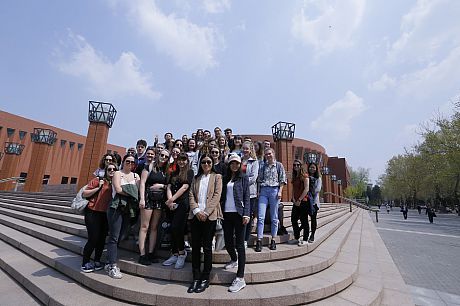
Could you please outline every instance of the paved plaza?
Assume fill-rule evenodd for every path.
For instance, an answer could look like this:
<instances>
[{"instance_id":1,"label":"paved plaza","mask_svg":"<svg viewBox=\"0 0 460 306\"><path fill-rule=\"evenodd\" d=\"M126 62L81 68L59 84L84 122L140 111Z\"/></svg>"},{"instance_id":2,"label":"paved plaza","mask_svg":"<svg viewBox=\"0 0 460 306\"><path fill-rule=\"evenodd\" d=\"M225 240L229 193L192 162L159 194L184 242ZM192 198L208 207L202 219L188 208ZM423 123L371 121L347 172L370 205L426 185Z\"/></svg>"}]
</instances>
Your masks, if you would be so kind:
<instances>
[{"instance_id":1,"label":"paved plaza","mask_svg":"<svg viewBox=\"0 0 460 306\"><path fill-rule=\"evenodd\" d=\"M375 213L372 213L372 217L380 235L405 281L411 290L416 305L460 305L460 266L459 262L460 252L460 217L454 214L439 214L431 225L423 209L420 216L416 210L409 210L408 219L404 220L401 212L396 207L388 214L382 205L379 215L379 222L375 223Z\"/></svg>"}]
</instances>

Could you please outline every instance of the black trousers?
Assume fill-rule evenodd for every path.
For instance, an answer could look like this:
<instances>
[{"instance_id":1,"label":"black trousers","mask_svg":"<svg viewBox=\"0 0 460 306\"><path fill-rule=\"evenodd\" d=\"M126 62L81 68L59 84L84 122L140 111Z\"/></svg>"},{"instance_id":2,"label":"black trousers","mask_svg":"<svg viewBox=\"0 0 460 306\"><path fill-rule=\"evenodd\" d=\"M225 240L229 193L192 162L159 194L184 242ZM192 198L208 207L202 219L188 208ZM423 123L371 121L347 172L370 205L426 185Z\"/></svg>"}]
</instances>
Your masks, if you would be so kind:
<instances>
[{"instance_id":1,"label":"black trousers","mask_svg":"<svg viewBox=\"0 0 460 306\"><path fill-rule=\"evenodd\" d=\"M317 228L317 212L319 212L315 209L314 213L312 212L310 204L308 202L307 208L307 212L310 217L311 229L311 236L314 236ZM308 221L307 224L307 229L306 233L308 233Z\"/></svg>"},{"instance_id":2,"label":"black trousers","mask_svg":"<svg viewBox=\"0 0 460 306\"><path fill-rule=\"evenodd\" d=\"M243 217L239 213L235 212L231 212L227 213L224 213L223 228L224 233L225 245L227 251L230 256L232 261L238 260L238 264L237 277L242 278L244 277L245 261L246 260L245 253L244 242L246 225L243 225Z\"/></svg>"},{"instance_id":3,"label":"black trousers","mask_svg":"<svg viewBox=\"0 0 460 306\"><path fill-rule=\"evenodd\" d=\"M170 212L171 220L171 250L173 254L177 253L184 250L184 237L186 225L189 206L187 202L181 202L175 210Z\"/></svg>"},{"instance_id":4,"label":"black trousers","mask_svg":"<svg viewBox=\"0 0 460 306\"><path fill-rule=\"evenodd\" d=\"M258 216L258 198L250 198L250 220L245 229L245 241L249 241L249 237L252 231L252 225L254 218Z\"/></svg>"},{"instance_id":5,"label":"black trousers","mask_svg":"<svg viewBox=\"0 0 460 306\"><path fill-rule=\"evenodd\" d=\"M100 212L96 211L86 208L84 217L87 230L88 234L88 238L87 242L84 247L83 253L83 257L82 266L90 261L91 254L95 251L94 261L100 261L103 252L108 229L107 215L106 212Z\"/></svg>"},{"instance_id":6,"label":"black trousers","mask_svg":"<svg viewBox=\"0 0 460 306\"><path fill-rule=\"evenodd\" d=\"M291 223L293 228L294 236L295 239L299 239L300 237L301 230L303 229L303 240L308 240L309 233L308 212L308 205L309 205L307 201L301 201L300 205L299 206L293 205L291 215ZM301 226L299 227L298 221L300 218ZM316 217L315 220L316 222ZM312 227L313 229L313 224ZM316 225L315 228L316 230Z\"/></svg>"},{"instance_id":7,"label":"black trousers","mask_svg":"<svg viewBox=\"0 0 460 306\"><path fill-rule=\"evenodd\" d=\"M198 220L197 217L194 217L191 222L192 246L192 262L193 280L209 280L209 276L212 269L212 242L215 231L216 225L216 221L211 221L208 219L203 222ZM204 257L204 264L202 272L201 269L200 251L201 247L203 247Z\"/></svg>"}]
</instances>

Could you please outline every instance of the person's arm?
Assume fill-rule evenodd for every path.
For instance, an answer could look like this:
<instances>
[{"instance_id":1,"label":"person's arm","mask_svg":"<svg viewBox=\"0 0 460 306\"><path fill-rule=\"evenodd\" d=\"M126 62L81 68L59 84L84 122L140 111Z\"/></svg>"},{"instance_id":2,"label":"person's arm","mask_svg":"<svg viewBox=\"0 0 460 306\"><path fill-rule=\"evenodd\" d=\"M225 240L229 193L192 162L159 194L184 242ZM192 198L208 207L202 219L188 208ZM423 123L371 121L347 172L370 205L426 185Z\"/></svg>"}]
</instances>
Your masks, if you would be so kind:
<instances>
[{"instance_id":1,"label":"person's arm","mask_svg":"<svg viewBox=\"0 0 460 306\"><path fill-rule=\"evenodd\" d=\"M276 162L278 163L280 168L279 179L279 186L278 199L281 199L282 195L282 192L285 184L286 186L287 182L286 175L283 165L280 162Z\"/></svg>"},{"instance_id":2,"label":"person's arm","mask_svg":"<svg viewBox=\"0 0 460 306\"><path fill-rule=\"evenodd\" d=\"M244 175L242 183L243 191L243 205L244 203L243 212L243 225L245 225L249 223L250 217L250 192L249 188L250 182L249 184L249 179L246 175L245 177Z\"/></svg>"},{"instance_id":3,"label":"person's arm","mask_svg":"<svg viewBox=\"0 0 460 306\"><path fill-rule=\"evenodd\" d=\"M139 206L142 208L146 207L145 206L145 187L146 181L148 177L149 173L146 169L144 169L141 174L141 177L139 187Z\"/></svg>"},{"instance_id":4,"label":"person's arm","mask_svg":"<svg viewBox=\"0 0 460 306\"><path fill-rule=\"evenodd\" d=\"M259 166L257 160L256 160L252 162L251 166L251 170L248 174L249 185L253 185L257 183L258 173Z\"/></svg>"},{"instance_id":5,"label":"person's arm","mask_svg":"<svg viewBox=\"0 0 460 306\"><path fill-rule=\"evenodd\" d=\"M173 203L178 199L186 192L189 187L189 185L187 184L183 184L181 188L180 188L173 196L170 188L171 184L169 184L167 193L168 195L168 199L165 203L169 206L168 204L172 204Z\"/></svg>"},{"instance_id":6,"label":"person's arm","mask_svg":"<svg viewBox=\"0 0 460 306\"><path fill-rule=\"evenodd\" d=\"M300 204L300 203L305 197L308 193L309 189L309 178L310 177L306 176L303 178L304 188L304 189L302 193L298 199L296 199L294 200Z\"/></svg>"},{"instance_id":7,"label":"person's arm","mask_svg":"<svg viewBox=\"0 0 460 306\"><path fill-rule=\"evenodd\" d=\"M197 196L199 195L195 195L195 187L197 180L195 177L192 182L191 187L189 191L189 200L190 210L192 211L194 215L199 211L199 206L197 202ZM198 211L197 210L195 209L198 209Z\"/></svg>"},{"instance_id":8,"label":"person's arm","mask_svg":"<svg viewBox=\"0 0 460 306\"><path fill-rule=\"evenodd\" d=\"M121 185L121 173L120 171L116 171L114 174L112 182L113 182L114 190L115 188L116 193L123 195L127 195L123 192Z\"/></svg>"},{"instance_id":9,"label":"person's arm","mask_svg":"<svg viewBox=\"0 0 460 306\"><path fill-rule=\"evenodd\" d=\"M97 193L102 187L104 183L104 180L98 180L97 184L94 178L93 180L90 181L90 182L83 192L82 195L82 197L87 198L89 198Z\"/></svg>"},{"instance_id":10,"label":"person's arm","mask_svg":"<svg viewBox=\"0 0 460 306\"><path fill-rule=\"evenodd\" d=\"M218 205L220 205L220 201L222 189L222 178L220 174L215 174L214 190L213 191L212 197L209 199L207 199L206 208L204 212L207 216L211 215Z\"/></svg>"}]
</instances>

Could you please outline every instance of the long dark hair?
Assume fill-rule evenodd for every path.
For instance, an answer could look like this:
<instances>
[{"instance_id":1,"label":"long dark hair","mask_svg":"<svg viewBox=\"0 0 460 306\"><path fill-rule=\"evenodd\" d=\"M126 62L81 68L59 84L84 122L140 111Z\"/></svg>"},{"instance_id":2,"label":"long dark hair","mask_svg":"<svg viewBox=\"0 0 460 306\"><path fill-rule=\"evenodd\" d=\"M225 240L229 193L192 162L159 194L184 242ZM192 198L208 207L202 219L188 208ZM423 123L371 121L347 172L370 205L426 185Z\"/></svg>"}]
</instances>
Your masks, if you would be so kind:
<instances>
[{"instance_id":1,"label":"long dark hair","mask_svg":"<svg viewBox=\"0 0 460 306\"><path fill-rule=\"evenodd\" d=\"M105 159L108 155L109 156L112 158L112 162L114 162L114 157L111 155L113 154L107 153L105 154L104 154L99 163L99 167L100 169L104 169L106 167L105 163Z\"/></svg>"},{"instance_id":2,"label":"long dark hair","mask_svg":"<svg viewBox=\"0 0 460 306\"><path fill-rule=\"evenodd\" d=\"M232 180L233 182L237 181L238 179L242 177L241 162L239 168L236 172L234 177L233 180L232 179L232 172L230 168L230 163L228 163L226 169L226 174L224 180L224 186Z\"/></svg>"},{"instance_id":3,"label":"long dark hair","mask_svg":"<svg viewBox=\"0 0 460 306\"><path fill-rule=\"evenodd\" d=\"M174 183L178 181L181 183L188 183L187 179L188 179L187 175L190 168L190 164L188 161L188 155L183 152L178 155L177 160L185 160L187 161L186 165L182 170L178 165L175 170L171 175L171 183Z\"/></svg>"},{"instance_id":4,"label":"long dark hair","mask_svg":"<svg viewBox=\"0 0 460 306\"><path fill-rule=\"evenodd\" d=\"M104 176L104 180L110 183L111 185L112 181L112 177L111 179L108 175L108 167L112 166L115 167L115 171L118 171L118 166L114 163L109 163L104 169L105 173Z\"/></svg>"},{"instance_id":5,"label":"long dark hair","mask_svg":"<svg viewBox=\"0 0 460 306\"><path fill-rule=\"evenodd\" d=\"M312 176L318 179L319 177L320 179L320 171L318 165L315 163L309 163L308 166L307 170L310 177L311 176ZM316 170L315 173L311 174L309 169L311 165L315 165L316 166Z\"/></svg>"},{"instance_id":6,"label":"long dark hair","mask_svg":"<svg viewBox=\"0 0 460 306\"><path fill-rule=\"evenodd\" d=\"M301 165L298 170L293 169L292 177L292 181L290 182L294 183L294 180L298 179L302 179L306 176L308 176L308 169L305 169L305 165L303 165L302 161L298 159L295 159L293 164L298 163Z\"/></svg>"},{"instance_id":7,"label":"long dark hair","mask_svg":"<svg viewBox=\"0 0 460 306\"><path fill-rule=\"evenodd\" d=\"M211 160L211 172L215 173L214 168L214 161L210 154L208 153L203 153L200 158L199 161L199 166L197 174L195 177L198 177L202 175L203 173L202 167L201 163L203 159L207 157L208 158Z\"/></svg>"}]
</instances>

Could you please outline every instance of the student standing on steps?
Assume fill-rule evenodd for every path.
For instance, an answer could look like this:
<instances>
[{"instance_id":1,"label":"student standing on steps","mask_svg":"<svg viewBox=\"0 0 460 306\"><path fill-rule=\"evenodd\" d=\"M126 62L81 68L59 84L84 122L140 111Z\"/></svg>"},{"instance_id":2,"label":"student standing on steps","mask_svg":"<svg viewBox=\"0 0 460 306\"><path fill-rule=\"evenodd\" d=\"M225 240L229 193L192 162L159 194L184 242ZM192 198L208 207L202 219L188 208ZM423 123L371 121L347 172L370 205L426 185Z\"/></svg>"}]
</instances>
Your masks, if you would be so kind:
<instances>
[{"instance_id":1,"label":"student standing on steps","mask_svg":"<svg viewBox=\"0 0 460 306\"><path fill-rule=\"evenodd\" d=\"M212 241L215 231L217 219L222 217L222 213L220 203L222 188L222 178L220 174L216 174L213 170L213 158L208 154L202 154L200 160L200 167L198 173L194 178L189 193L190 208L189 217L191 221L192 247L192 259L193 281L186 292L191 293L200 293L206 290L209 286L209 278L212 267ZM203 246L204 260L203 270L201 272L201 257L200 250Z\"/></svg>"},{"instance_id":2,"label":"student standing on steps","mask_svg":"<svg viewBox=\"0 0 460 306\"><path fill-rule=\"evenodd\" d=\"M270 250L276 250L276 244L274 239L277 235L279 223L278 216L278 210L283 188L287 181L286 178L286 174L283 165L275 159L275 154L273 148L267 148L264 152L264 154L266 161L261 164L258 177L259 185L258 219L257 226L257 239L255 251L260 253L262 249L262 242L264 227L265 216L267 207L269 206L271 223L271 237Z\"/></svg>"},{"instance_id":3,"label":"student standing on steps","mask_svg":"<svg viewBox=\"0 0 460 306\"><path fill-rule=\"evenodd\" d=\"M250 199L250 222L246 225L245 234L245 248L247 248L247 243L249 239L250 235L252 231L252 226L253 220L257 218L258 199L257 196L257 180L259 169L259 162L255 153L254 147L252 142L246 141L243 144L243 155L241 159L241 171L248 176L249 181Z\"/></svg>"},{"instance_id":4,"label":"student standing on steps","mask_svg":"<svg viewBox=\"0 0 460 306\"><path fill-rule=\"evenodd\" d=\"M320 193L322 187L322 183L320 171L317 164L311 162L308 166L309 185L308 198L308 205L307 207L311 222L311 232L308 240L309 244L314 242L314 236L316 231L317 225L317 212L319 211L320 207L319 193ZM304 236L306 232L308 235L308 226L307 229L304 229Z\"/></svg>"},{"instance_id":5,"label":"student standing on steps","mask_svg":"<svg viewBox=\"0 0 460 306\"><path fill-rule=\"evenodd\" d=\"M250 199L249 180L248 176L242 173L241 168L241 158L237 155L232 153L228 159L227 175L224 179L221 201L221 207L224 215L223 226L226 250L230 256L231 261L225 265L224 269L229 270L234 268L238 268L236 277L227 291L234 292L238 292L246 286L244 278L244 273L246 257L244 243L246 225L250 222ZM237 254L235 251L236 246Z\"/></svg>"},{"instance_id":6,"label":"student standing on steps","mask_svg":"<svg viewBox=\"0 0 460 306\"><path fill-rule=\"evenodd\" d=\"M107 210L112 198L112 179L114 174L117 169L116 165L110 163L103 169L104 177L98 177L91 180L83 192L83 197L88 198L88 203L84 213L85 223L88 234L88 239L83 251L83 260L81 270L86 273L100 270L104 268L100 260L103 252L108 229L107 214ZM90 262L90 257L94 250L95 251L94 264Z\"/></svg>"},{"instance_id":7,"label":"student standing on steps","mask_svg":"<svg viewBox=\"0 0 460 306\"><path fill-rule=\"evenodd\" d=\"M302 163L300 160L296 159L293 164L292 184L293 188L293 200L292 198L293 205L291 215L291 222L293 229L295 239L298 240L298 245L301 246L307 244L309 234L308 215L308 202L309 180L308 174L306 170L302 167ZM300 236L301 230L303 230L303 238L301 241ZM301 226L299 229L298 222L300 218Z\"/></svg>"}]
</instances>

